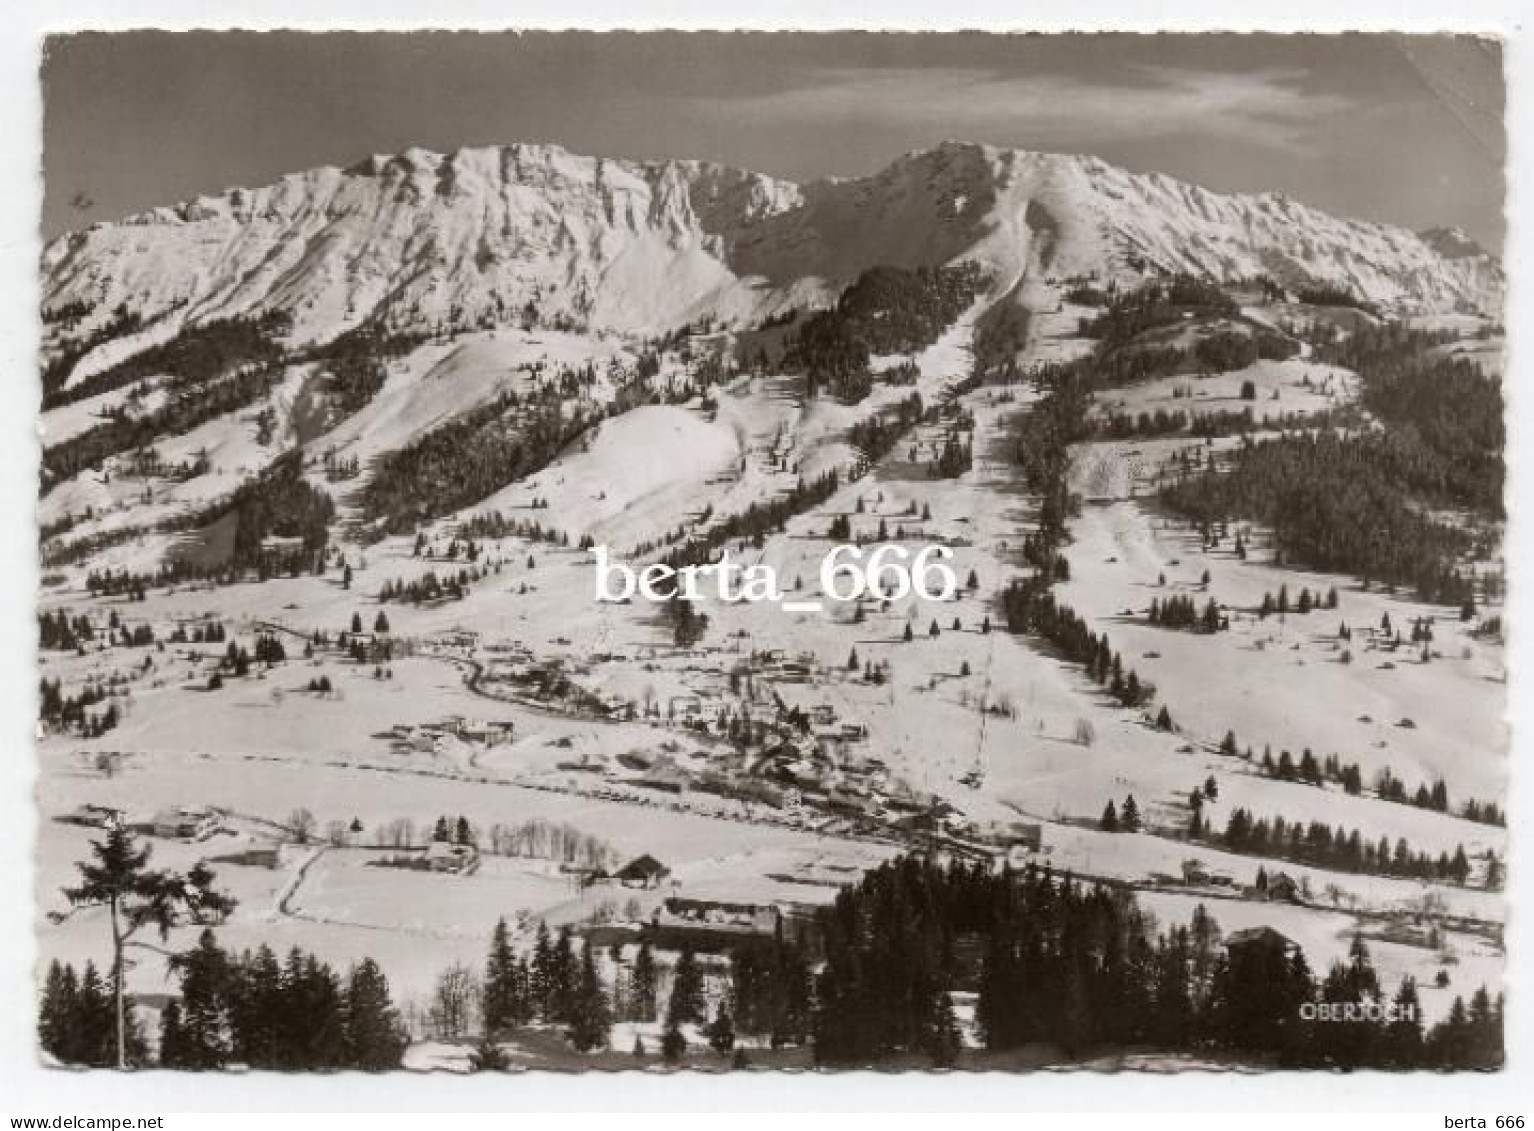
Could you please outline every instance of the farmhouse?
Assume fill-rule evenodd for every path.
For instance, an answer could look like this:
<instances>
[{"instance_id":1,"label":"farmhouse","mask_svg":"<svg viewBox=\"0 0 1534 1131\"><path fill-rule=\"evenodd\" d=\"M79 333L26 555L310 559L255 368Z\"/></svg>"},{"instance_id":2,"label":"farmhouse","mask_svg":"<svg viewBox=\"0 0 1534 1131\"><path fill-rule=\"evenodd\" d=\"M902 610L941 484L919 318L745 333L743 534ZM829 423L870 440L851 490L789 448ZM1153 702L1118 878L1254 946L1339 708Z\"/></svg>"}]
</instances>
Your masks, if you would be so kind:
<instances>
[{"instance_id":1,"label":"farmhouse","mask_svg":"<svg viewBox=\"0 0 1534 1131\"><path fill-rule=\"evenodd\" d=\"M428 868L432 871L448 873L463 873L478 862L478 850L474 845L453 843L445 841L434 841L428 846L424 858Z\"/></svg>"},{"instance_id":2,"label":"farmhouse","mask_svg":"<svg viewBox=\"0 0 1534 1131\"><path fill-rule=\"evenodd\" d=\"M172 839L200 839L214 832L219 824L217 814L206 809L183 807L171 807L157 812L150 823L150 830L154 836Z\"/></svg>"},{"instance_id":3,"label":"farmhouse","mask_svg":"<svg viewBox=\"0 0 1534 1131\"><path fill-rule=\"evenodd\" d=\"M442 650L458 650L471 651L477 647L479 640L479 633L461 628L454 628L437 633L425 639L422 643L427 649Z\"/></svg>"},{"instance_id":4,"label":"farmhouse","mask_svg":"<svg viewBox=\"0 0 1534 1131\"><path fill-rule=\"evenodd\" d=\"M715 900L671 897L655 913L654 921L658 923L669 921L740 930L755 933L773 933L780 919L780 913L775 906Z\"/></svg>"},{"instance_id":5,"label":"farmhouse","mask_svg":"<svg viewBox=\"0 0 1534 1131\"><path fill-rule=\"evenodd\" d=\"M629 862L615 874L614 878L625 887L648 889L656 888L670 873L670 869L652 856L645 854Z\"/></svg>"},{"instance_id":6,"label":"farmhouse","mask_svg":"<svg viewBox=\"0 0 1534 1131\"><path fill-rule=\"evenodd\" d=\"M1014 850L1028 854L1040 853L1043 848L1042 825L1038 823L1010 821L990 821L981 825L978 831L982 840L1001 847L1010 853Z\"/></svg>"},{"instance_id":7,"label":"farmhouse","mask_svg":"<svg viewBox=\"0 0 1534 1131\"><path fill-rule=\"evenodd\" d=\"M510 721L496 720L487 721L471 720L460 720L456 732L462 740L484 746L495 746L511 741L514 733L514 723Z\"/></svg>"},{"instance_id":8,"label":"farmhouse","mask_svg":"<svg viewBox=\"0 0 1534 1131\"><path fill-rule=\"evenodd\" d=\"M1225 944L1227 951L1234 952L1258 950L1273 951L1287 956L1300 950L1299 944L1271 927L1267 925L1236 931L1226 937Z\"/></svg>"},{"instance_id":9,"label":"farmhouse","mask_svg":"<svg viewBox=\"0 0 1534 1131\"><path fill-rule=\"evenodd\" d=\"M1285 872L1279 872L1268 877L1266 892L1266 898L1271 901L1280 901L1294 903L1300 902L1300 888L1297 882Z\"/></svg>"}]
</instances>

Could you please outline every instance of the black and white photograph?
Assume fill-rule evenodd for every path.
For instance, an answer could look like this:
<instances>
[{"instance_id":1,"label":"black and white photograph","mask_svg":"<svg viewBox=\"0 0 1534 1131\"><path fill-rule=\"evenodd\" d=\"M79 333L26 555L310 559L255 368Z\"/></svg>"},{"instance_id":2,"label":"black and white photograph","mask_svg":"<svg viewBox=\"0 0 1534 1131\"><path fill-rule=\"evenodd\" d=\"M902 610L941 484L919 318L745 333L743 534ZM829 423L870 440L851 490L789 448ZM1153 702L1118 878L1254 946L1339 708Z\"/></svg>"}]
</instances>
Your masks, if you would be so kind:
<instances>
[{"instance_id":1,"label":"black and white photograph","mask_svg":"<svg viewBox=\"0 0 1534 1131\"><path fill-rule=\"evenodd\" d=\"M37 46L41 134L34 362L13 366L14 410L36 425L35 525L11 539L36 565L32 625L8 646L32 671L31 741L33 904L11 910L33 949L28 1024L44 1072L181 1074L353 1073L507 1077L536 1073L771 1075L793 1081L856 1070L996 1076L1207 1075L1494 1074L1506 1070L1510 901L1509 556L1505 45L1490 33L1028 34L1022 31L370 31L58 30Z\"/></svg>"}]
</instances>

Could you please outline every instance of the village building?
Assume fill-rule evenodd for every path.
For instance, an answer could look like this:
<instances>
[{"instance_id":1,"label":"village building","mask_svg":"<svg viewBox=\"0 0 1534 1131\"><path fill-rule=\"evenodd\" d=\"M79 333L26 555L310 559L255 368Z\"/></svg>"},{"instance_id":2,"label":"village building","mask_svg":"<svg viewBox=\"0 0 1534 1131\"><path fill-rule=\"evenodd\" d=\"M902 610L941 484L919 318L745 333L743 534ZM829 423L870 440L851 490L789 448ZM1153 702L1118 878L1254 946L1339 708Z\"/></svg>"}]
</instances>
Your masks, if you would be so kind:
<instances>
[{"instance_id":1,"label":"village building","mask_svg":"<svg viewBox=\"0 0 1534 1131\"><path fill-rule=\"evenodd\" d=\"M670 869L652 856L646 854L635 858L615 873L614 878L625 887L645 889L652 889L659 886L670 874Z\"/></svg>"},{"instance_id":2,"label":"village building","mask_svg":"<svg viewBox=\"0 0 1534 1131\"><path fill-rule=\"evenodd\" d=\"M1300 945L1270 926L1262 926L1234 931L1224 939L1227 952L1236 953L1246 950L1256 951L1261 950L1280 954L1286 957L1292 955L1300 950Z\"/></svg>"},{"instance_id":3,"label":"village building","mask_svg":"<svg viewBox=\"0 0 1534 1131\"><path fill-rule=\"evenodd\" d=\"M261 540L259 550L262 561L268 564L280 562L304 551L305 547L303 538L268 535Z\"/></svg>"},{"instance_id":4,"label":"village building","mask_svg":"<svg viewBox=\"0 0 1534 1131\"><path fill-rule=\"evenodd\" d=\"M682 923L736 930L751 933L774 933L782 916L776 906L717 900L673 897L667 899L661 908L656 911L654 920L657 924L670 923Z\"/></svg>"},{"instance_id":5,"label":"village building","mask_svg":"<svg viewBox=\"0 0 1534 1131\"><path fill-rule=\"evenodd\" d=\"M1301 887L1291 876L1283 872L1278 872L1268 876L1265 896L1270 901L1297 903L1301 901Z\"/></svg>"},{"instance_id":6,"label":"village building","mask_svg":"<svg viewBox=\"0 0 1534 1131\"><path fill-rule=\"evenodd\" d=\"M200 839L213 833L218 827L218 815L208 809L185 807L169 807L156 813L150 823L150 830L154 836L170 839Z\"/></svg>"},{"instance_id":7,"label":"village building","mask_svg":"<svg viewBox=\"0 0 1534 1131\"><path fill-rule=\"evenodd\" d=\"M434 841L427 847L424 857L427 866L431 871L447 873L462 873L468 871L478 863L478 849L470 844L462 844L445 841Z\"/></svg>"}]
</instances>

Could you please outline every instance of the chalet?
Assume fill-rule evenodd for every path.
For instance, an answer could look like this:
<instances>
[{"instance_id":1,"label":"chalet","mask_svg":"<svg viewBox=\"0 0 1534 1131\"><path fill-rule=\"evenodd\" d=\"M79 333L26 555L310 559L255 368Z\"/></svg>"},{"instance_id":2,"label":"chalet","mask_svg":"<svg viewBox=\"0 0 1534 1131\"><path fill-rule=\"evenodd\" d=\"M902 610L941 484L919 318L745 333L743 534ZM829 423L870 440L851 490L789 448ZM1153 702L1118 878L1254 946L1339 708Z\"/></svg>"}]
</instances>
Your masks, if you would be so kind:
<instances>
[{"instance_id":1,"label":"chalet","mask_svg":"<svg viewBox=\"0 0 1534 1131\"><path fill-rule=\"evenodd\" d=\"M661 908L656 911L654 922L661 923L668 920L680 923L688 923L755 933L774 933L781 916L775 906L727 901L673 897L667 899Z\"/></svg>"},{"instance_id":2,"label":"chalet","mask_svg":"<svg viewBox=\"0 0 1534 1131\"><path fill-rule=\"evenodd\" d=\"M1266 891L1266 898L1270 901L1277 901L1295 903L1300 902L1301 892L1299 884L1285 872L1278 872L1268 877Z\"/></svg>"},{"instance_id":3,"label":"chalet","mask_svg":"<svg viewBox=\"0 0 1534 1131\"><path fill-rule=\"evenodd\" d=\"M478 862L478 851L475 846L444 841L434 841L428 846L424 858L428 869L435 872L452 873L464 873Z\"/></svg>"},{"instance_id":4,"label":"chalet","mask_svg":"<svg viewBox=\"0 0 1534 1131\"><path fill-rule=\"evenodd\" d=\"M1036 854L1043 850L1042 825L1038 823L1011 821L990 821L980 827L979 832L982 839L989 843L997 845L1008 851L1009 855L1016 851L1025 854Z\"/></svg>"},{"instance_id":5,"label":"chalet","mask_svg":"<svg viewBox=\"0 0 1534 1131\"><path fill-rule=\"evenodd\" d=\"M1233 932L1225 938L1225 948L1230 952L1265 950L1288 956L1300 950L1299 944L1271 927L1265 925Z\"/></svg>"},{"instance_id":6,"label":"chalet","mask_svg":"<svg viewBox=\"0 0 1534 1131\"><path fill-rule=\"evenodd\" d=\"M514 722L500 720L486 721L470 720L466 721L460 720L456 727L457 736L467 742L476 743L483 746L494 746L511 741L514 733Z\"/></svg>"},{"instance_id":7,"label":"chalet","mask_svg":"<svg viewBox=\"0 0 1534 1131\"><path fill-rule=\"evenodd\" d=\"M625 887L651 889L657 887L670 873L670 869L652 856L645 854L629 862L615 874L614 878Z\"/></svg>"},{"instance_id":8,"label":"chalet","mask_svg":"<svg viewBox=\"0 0 1534 1131\"><path fill-rule=\"evenodd\" d=\"M442 650L472 650L477 647L479 640L479 632L457 628L436 633L422 642L428 648Z\"/></svg>"},{"instance_id":9,"label":"chalet","mask_svg":"<svg viewBox=\"0 0 1534 1131\"><path fill-rule=\"evenodd\" d=\"M1190 885L1204 885L1210 883L1211 874L1201 861L1194 859L1183 860L1181 867L1183 882Z\"/></svg>"},{"instance_id":10,"label":"chalet","mask_svg":"<svg viewBox=\"0 0 1534 1131\"><path fill-rule=\"evenodd\" d=\"M699 954L724 955L744 946L766 944L776 938L779 918L775 908L706 900L670 900L654 912L648 933L658 950L691 950Z\"/></svg>"},{"instance_id":11,"label":"chalet","mask_svg":"<svg viewBox=\"0 0 1534 1131\"><path fill-rule=\"evenodd\" d=\"M157 812L150 823L153 835L170 839L200 839L211 834L218 826L218 815L207 809L184 807L171 807Z\"/></svg>"}]
</instances>

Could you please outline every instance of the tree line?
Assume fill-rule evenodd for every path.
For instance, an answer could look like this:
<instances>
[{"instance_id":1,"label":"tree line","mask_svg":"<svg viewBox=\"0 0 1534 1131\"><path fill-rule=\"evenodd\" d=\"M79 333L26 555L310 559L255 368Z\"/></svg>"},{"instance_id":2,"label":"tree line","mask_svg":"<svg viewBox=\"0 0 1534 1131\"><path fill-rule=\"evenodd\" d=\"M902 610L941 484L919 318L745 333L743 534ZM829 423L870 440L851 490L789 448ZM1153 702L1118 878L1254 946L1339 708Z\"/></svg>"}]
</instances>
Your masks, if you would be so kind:
<instances>
[{"instance_id":1,"label":"tree line","mask_svg":"<svg viewBox=\"0 0 1534 1131\"><path fill-rule=\"evenodd\" d=\"M44 370L44 411L135 383L143 378L169 374L171 393L196 389L240 368L268 368L281 363L285 351L280 339L291 329L291 314L274 310L254 318L232 318L184 327L169 341L148 347L66 388L64 384L79 359L92 348L115 337L134 332L142 325L137 316L119 308L119 317L67 351Z\"/></svg>"},{"instance_id":2,"label":"tree line","mask_svg":"<svg viewBox=\"0 0 1534 1131\"><path fill-rule=\"evenodd\" d=\"M1285 859L1330 870L1467 885L1472 868L1461 844L1453 853L1441 852L1435 859L1428 851L1414 851L1404 837L1392 842L1383 835L1378 842L1362 837L1357 829L1350 830L1318 821L1286 821L1283 817L1257 818L1240 806L1230 812L1223 833L1208 825L1199 806L1195 805L1188 832L1189 838L1243 854Z\"/></svg>"},{"instance_id":3,"label":"tree line","mask_svg":"<svg viewBox=\"0 0 1534 1131\"><path fill-rule=\"evenodd\" d=\"M807 376L809 397L814 398L823 387L848 404L863 400L872 389L873 377L869 370L870 354L910 354L931 344L975 300L987 283L977 264L967 263L950 268L877 266L864 271L843 293L834 308L812 314L791 336L782 362L786 370Z\"/></svg>"},{"instance_id":4,"label":"tree line","mask_svg":"<svg viewBox=\"0 0 1534 1131\"><path fill-rule=\"evenodd\" d=\"M1338 963L1323 977L1314 976L1301 949L1277 938L1224 939L1217 923L1199 906L1190 923L1159 931L1129 890L1087 885L1031 866L1023 871L905 856L873 870L818 914L826 948L812 1024L816 1061L825 1066L855 1067L920 1056L937 1065L953 1063L958 1047L950 994L961 987L977 989L976 1020L985 1049L1001 1053L1032 1044L1053 1045L1074 1060L1101 1049L1145 1044L1168 1050L1223 1052L1297 1067L1488 1068L1502 1063L1501 1006L1481 990L1468 1010L1459 1002L1444 1022L1425 1032L1412 980L1406 979L1392 999L1378 983L1362 938L1356 940L1348 963ZM1343 1027L1312 1019L1311 1005L1351 1003L1376 1007L1366 1019Z\"/></svg>"},{"instance_id":5,"label":"tree line","mask_svg":"<svg viewBox=\"0 0 1534 1131\"><path fill-rule=\"evenodd\" d=\"M1249 438L1232 453L1225 469L1181 469L1176 479L1162 488L1161 499L1174 510L1202 524L1251 519L1268 525L1283 559L1322 571L1351 573L1366 580L1411 587L1423 600L1459 605L1475 590L1461 563L1476 543L1468 531L1423 513L1421 498L1444 497L1428 489L1438 482L1431 451L1379 432L1356 434L1322 431L1312 434L1290 434L1254 442Z\"/></svg>"},{"instance_id":6,"label":"tree line","mask_svg":"<svg viewBox=\"0 0 1534 1131\"><path fill-rule=\"evenodd\" d=\"M1042 636L1060 650L1065 659L1082 665L1094 682L1103 687L1124 707L1138 707L1154 698L1154 687L1125 665L1120 654L1113 649L1106 633L1095 634L1087 621L1069 607L1059 602L1049 589L1049 582L1033 577L1012 580L1001 599L1009 630Z\"/></svg>"},{"instance_id":7,"label":"tree line","mask_svg":"<svg viewBox=\"0 0 1534 1131\"><path fill-rule=\"evenodd\" d=\"M1317 348L1317 359L1348 368L1360 376L1362 404L1412 444L1421 446L1435 456L1435 487L1447 499L1498 520L1504 516L1505 447L1506 443L1505 411L1500 378L1486 375L1473 361L1444 354L1439 348L1453 340L1453 335L1392 325L1363 327L1338 340L1325 343Z\"/></svg>"}]
</instances>

